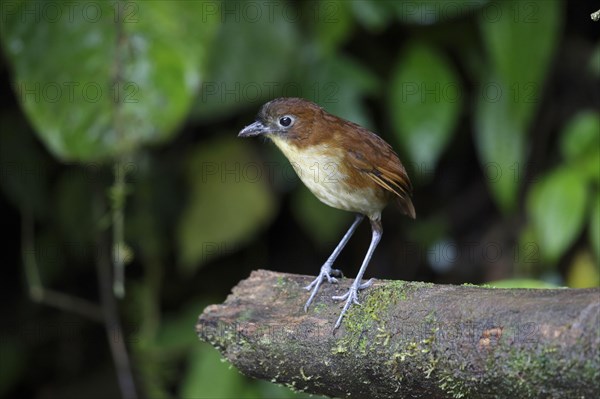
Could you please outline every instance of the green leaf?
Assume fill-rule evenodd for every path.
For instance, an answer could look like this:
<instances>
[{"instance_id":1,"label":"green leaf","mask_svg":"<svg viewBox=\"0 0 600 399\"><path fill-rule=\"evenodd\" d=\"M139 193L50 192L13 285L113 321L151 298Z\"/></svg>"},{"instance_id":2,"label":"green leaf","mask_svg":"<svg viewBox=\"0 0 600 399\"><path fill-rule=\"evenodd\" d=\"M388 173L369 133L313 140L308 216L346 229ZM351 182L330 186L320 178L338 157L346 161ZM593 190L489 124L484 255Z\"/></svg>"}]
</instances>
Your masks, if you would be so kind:
<instances>
[{"instance_id":1,"label":"green leaf","mask_svg":"<svg viewBox=\"0 0 600 399\"><path fill-rule=\"evenodd\" d=\"M267 398L280 399L328 399L324 396L317 396L310 393L303 392L285 385L281 385L263 380L255 380L253 386L255 386L259 394L257 399Z\"/></svg>"},{"instance_id":2,"label":"green leaf","mask_svg":"<svg viewBox=\"0 0 600 399\"><path fill-rule=\"evenodd\" d=\"M400 57L398 63L394 69L391 88L390 112L397 136L414 163L421 169L430 170L434 169L442 152L447 145L455 128L461 109L462 84L446 59L433 48L424 44L416 43L409 46ZM422 176L429 179L432 175Z\"/></svg>"},{"instance_id":3,"label":"green leaf","mask_svg":"<svg viewBox=\"0 0 600 399\"><path fill-rule=\"evenodd\" d=\"M233 369L226 363L221 361L221 356L218 351L207 344L198 344L189 354L188 358L189 363L181 382L180 391L177 396L183 398L207 399L218 398L239 398L243 394L245 398L248 393L243 390L246 384L244 378L237 370Z\"/></svg>"},{"instance_id":4,"label":"green leaf","mask_svg":"<svg viewBox=\"0 0 600 399\"><path fill-rule=\"evenodd\" d=\"M531 120L539 102L545 78L561 26L561 2L538 0L523 2L515 0L495 2L479 14L479 24L490 61L490 68L504 90L502 94L510 98L509 104L512 117L516 119L518 126L525 128Z\"/></svg>"},{"instance_id":5,"label":"green leaf","mask_svg":"<svg viewBox=\"0 0 600 399\"><path fill-rule=\"evenodd\" d=\"M545 260L553 263L557 262L578 236L583 228L586 211L586 184L585 179L572 169L562 168L550 173L534 184L527 197L527 211L532 222L536 237L539 239L540 251Z\"/></svg>"},{"instance_id":6,"label":"green leaf","mask_svg":"<svg viewBox=\"0 0 600 399\"><path fill-rule=\"evenodd\" d=\"M198 345L198 339L196 335L192 333L193 326L197 322L198 316L208 304L206 300L195 300L182 307L180 306L176 313L168 313L163 316L156 339L153 343L161 352L172 354L175 352L184 352L197 345Z\"/></svg>"},{"instance_id":7,"label":"green leaf","mask_svg":"<svg viewBox=\"0 0 600 399\"><path fill-rule=\"evenodd\" d=\"M389 2L381 1L348 1L352 9L354 18L367 29L374 32L380 32L389 24L394 16L393 6Z\"/></svg>"},{"instance_id":8,"label":"green leaf","mask_svg":"<svg viewBox=\"0 0 600 399\"><path fill-rule=\"evenodd\" d=\"M309 19L314 23L315 31L318 45L327 53L335 51L337 47L342 44L352 31L353 25L352 13L350 8L352 3L344 0L332 0L324 2L308 2L302 3L307 7L303 10L309 15L314 14L314 18Z\"/></svg>"},{"instance_id":9,"label":"green leaf","mask_svg":"<svg viewBox=\"0 0 600 399\"><path fill-rule=\"evenodd\" d=\"M303 399L325 399L325 397L311 395L306 393L295 391L286 386L279 385L263 380L254 380L250 381L242 376L237 369L233 368L229 362L220 356L219 352L207 344L201 342L188 354L189 364L183 376L182 382L177 397L198 399L229 398L248 399L252 398Z\"/></svg>"},{"instance_id":10,"label":"green leaf","mask_svg":"<svg viewBox=\"0 0 600 399\"><path fill-rule=\"evenodd\" d=\"M328 111L328 112L368 128L373 128L371 119L363 103L363 99L365 95L376 93L379 86L379 82L376 76L367 68L352 58L337 54L333 56L328 56L314 64L308 65L309 74L303 73L303 93L307 93L304 97L317 103ZM311 76L312 80L307 81L305 76Z\"/></svg>"},{"instance_id":11,"label":"green leaf","mask_svg":"<svg viewBox=\"0 0 600 399\"><path fill-rule=\"evenodd\" d=\"M589 235L590 241L596 257L597 264L600 264L600 193L594 197L592 204L592 209L590 215Z\"/></svg>"},{"instance_id":12,"label":"green leaf","mask_svg":"<svg viewBox=\"0 0 600 399\"><path fill-rule=\"evenodd\" d=\"M519 276L533 276L546 275L555 272L555 267L547 262L543 262L541 258L539 240L531 223L527 223L519 233L518 240L514 248L515 271L514 275Z\"/></svg>"},{"instance_id":13,"label":"green leaf","mask_svg":"<svg viewBox=\"0 0 600 399\"><path fill-rule=\"evenodd\" d=\"M592 111L586 111L578 114L568 123L561 133L560 149L564 158L568 160L576 160L585 155L591 152L600 150L600 114Z\"/></svg>"},{"instance_id":14,"label":"green leaf","mask_svg":"<svg viewBox=\"0 0 600 399\"><path fill-rule=\"evenodd\" d=\"M570 161L569 164L575 169L584 177L591 182L597 186L600 186L600 147L595 147L597 148L592 148L585 154L577 158Z\"/></svg>"},{"instance_id":15,"label":"green leaf","mask_svg":"<svg viewBox=\"0 0 600 399\"><path fill-rule=\"evenodd\" d=\"M486 283L485 286L490 286L496 288L519 288L540 289L559 288L555 285L542 280L528 279L507 279L505 280L499 280Z\"/></svg>"},{"instance_id":16,"label":"green leaf","mask_svg":"<svg viewBox=\"0 0 600 399\"><path fill-rule=\"evenodd\" d=\"M519 183L523 180L518 178L525 163L525 136L538 105L545 78L561 24L561 7L559 2L535 1L527 2L503 1L494 3L479 13L479 24L489 59L476 94L475 111L475 140L483 170L495 200L504 212L512 212L515 208ZM515 171L520 172L515 179Z\"/></svg>"},{"instance_id":17,"label":"green leaf","mask_svg":"<svg viewBox=\"0 0 600 399\"><path fill-rule=\"evenodd\" d=\"M294 193L292 200L292 210L296 219L303 227L309 236L314 238L317 243L325 245L333 244L334 246L342 237L345 231L350 227L353 218L350 213L338 210L330 207L320 202L306 187L302 186Z\"/></svg>"},{"instance_id":18,"label":"green leaf","mask_svg":"<svg viewBox=\"0 0 600 399\"><path fill-rule=\"evenodd\" d=\"M188 156L186 175L191 192L188 202L182 212L178 227L178 242L181 265L186 272L191 272L207 261L236 250L243 242L247 241L270 221L277 211L277 202L270 189L268 172L256 160L251 150L252 144L248 141L232 138L223 138L203 143L192 150Z\"/></svg>"},{"instance_id":19,"label":"green leaf","mask_svg":"<svg viewBox=\"0 0 600 399\"><path fill-rule=\"evenodd\" d=\"M501 95L502 89L499 85L486 95L478 96L476 106L474 118L475 132L475 142L484 176L487 183L497 203L504 212L509 212L515 209L517 190L520 179L515 178L515 172L524 166L525 133L523 129L513 117L510 110L510 105L506 97Z\"/></svg>"},{"instance_id":20,"label":"green leaf","mask_svg":"<svg viewBox=\"0 0 600 399\"><path fill-rule=\"evenodd\" d=\"M221 13L222 18L214 47L211 51L208 67L207 79L203 82L200 94L196 99L193 109L193 117L206 121L229 115L252 104L257 107L267 100L283 95L292 96L297 93L298 82L287 82L290 73L300 58L300 40L297 23L290 23L286 13L282 11L282 5L262 1L249 3L237 0L223 2Z\"/></svg>"},{"instance_id":21,"label":"green leaf","mask_svg":"<svg viewBox=\"0 0 600 399\"><path fill-rule=\"evenodd\" d=\"M43 10L43 2L24 1L14 2L2 25L2 43L14 77L13 85L22 107L44 143L55 156L63 160L91 161L104 159L133 151L143 144L160 142L171 138L185 116L200 85L202 68L207 56L206 50L219 17L204 12L210 2L162 1L95 2L91 8L66 0L54 2L57 9L66 10L55 19L40 16L35 10Z\"/></svg>"},{"instance_id":22,"label":"green leaf","mask_svg":"<svg viewBox=\"0 0 600 399\"><path fill-rule=\"evenodd\" d=\"M595 262L594 257L589 251L581 251L574 256L573 260L569 266L566 278L568 287L573 288L587 288L600 286L600 268L597 261Z\"/></svg>"}]
</instances>

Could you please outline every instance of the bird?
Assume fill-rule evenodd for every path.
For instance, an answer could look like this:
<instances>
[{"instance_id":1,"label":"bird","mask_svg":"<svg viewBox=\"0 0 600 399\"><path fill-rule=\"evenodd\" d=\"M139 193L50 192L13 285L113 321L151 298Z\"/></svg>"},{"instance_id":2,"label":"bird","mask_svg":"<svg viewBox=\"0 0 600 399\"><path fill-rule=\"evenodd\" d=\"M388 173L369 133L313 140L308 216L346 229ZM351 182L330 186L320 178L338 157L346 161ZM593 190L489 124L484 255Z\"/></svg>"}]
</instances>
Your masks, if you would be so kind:
<instances>
[{"instance_id":1,"label":"bird","mask_svg":"<svg viewBox=\"0 0 600 399\"><path fill-rule=\"evenodd\" d=\"M382 211L392 200L398 204L402 213L413 219L417 216L412 201L412 186L406 170L392 147L378 135L359 125L329 113L317 104L302 98L283 97L274 99L262 105L253 123L244 127L237 136L243 138L261 136L270 139L289 161L299 178L320 201L334 208L352 212L356 215L352 224L332 253L322 266L318 275L305 289L311 292L303 310L307 312L323 282L336 283L342 274L340 270L333 268L334 262L365 217L370 221L372 233L370 245L355 279L346 293L332 299L345 302L333 330L339 328L348 309L354 304L359 304L358 292L372 285L373 279L363 282L364 274L383 233L381 219Z\"/></svg>"}]
</instances>

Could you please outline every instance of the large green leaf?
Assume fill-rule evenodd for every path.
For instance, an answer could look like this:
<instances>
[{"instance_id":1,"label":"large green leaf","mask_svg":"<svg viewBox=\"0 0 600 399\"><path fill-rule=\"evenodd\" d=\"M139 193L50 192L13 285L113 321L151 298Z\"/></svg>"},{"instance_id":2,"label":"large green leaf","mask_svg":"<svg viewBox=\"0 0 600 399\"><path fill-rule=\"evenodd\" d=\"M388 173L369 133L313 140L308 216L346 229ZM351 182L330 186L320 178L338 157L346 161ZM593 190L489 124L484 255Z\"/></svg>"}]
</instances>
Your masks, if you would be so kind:
<instances>
[{"instance_id":1,"label":"large green leaf","mask_svg":"<svg viewBox=\"0 0 600 399\"><path fill-rule=\"evenodd\" d=\"M308 2L303 3L305 7L303 11L314 17L309 19L314 25L317 42L321 49L327 52L332 52L350 35L353 25L353 21L351 9L353 3L345 0L328 0L330 1Z\"/></svg>"},{"instance_id":2,"label":"large green leaf","mask_svg":"<svg viewBox=\"0 0 600 399\"><path fill-rule=\"evenodd\" d=\"M560 149L565 162L577 170L579 174L587 179L597 187L600 186L600 114L592 111L583 111L574 117L561 132L560 141Z\"/></svg>"},{"instance_id":3,"label":"large green leaf","mask_svg":"<svg viewBox=\"0 0 600 399\"><path fill-rule=\"evenodd\" d=\"M371 119L364 106L363 100L366 95L376 93L380 83L376 76L367 68L352 58L337 54L333 56L328 56L306 67L310 73L303 72L298 78L303 84L304 97L317 103L331 113L373 130ZM311 76L309 81L306 76Z\"/></svg>"},{"instance_id":4,"label":"large green leaf","mask_svg":"<svg viewBox=\"0 0 600 399\"><path fill-rule=\"evenodd\" d=\"M479 13L479 24L489 59L485 74L481 79L476 95L475 124L475 139L480 159L493 195L502 210L509 212L515 209L517 191L521 182L522 170L525 166L525 137L530 123L538 105L549 63L560 27L560 3L555 1L533 1L529 2L501 1Z\"/></svg>"},{"instance_id":5,"label":"large green leaf","mask_svg":"<svg viewBox=\"0 0 600 399\"><path fill-rule=\"evenodd\" d=\"M575 116L562 131L561 136L560 148L563 156L566 160L577 160L581 157L591 152L597 151L600 147L600 114L596 112L586 111Z\"/></svg>"},{"instance_id":6,"label":"large green leaf","mask_svg":"<svg viewBox=\"0 0 600 399\"><path fill-rule=\"evenodd\" d=\"M475 132L476 138L475 142L479 155L484 177L497 202L504 211L509 211L515 208L518 186L524 165L525 132L511 114L509 100L500 94L502 90L499 85L494 87L485 95L478 95L476 102L476 111L474 117ZM496 98L495 102L490 100Z\"/></svg>"},{"instance_id":7,"label":"large green leaf","mask_svg":"<svg viewBox=\"0 0 600 399\"><path fill-rule=\"evenodd\" d=\"M528 195L527 202L527 210L534 228L535 234L539 241L540 251L544 259L550 262L556 262L570 246L580 233L584 225L586 210L586 180L575 169L563 167L545 176L534 185Z\"/></svg>"},{"instance_id":8,"label":"large green leaf","mask_svg":"<svg viewBox=\"0 0 600 399\"><path fill-rule=\"evenodd\" d=\"M251 380L243 377L241 373L220 355L218 351L207 344L199 343L188 353L188 366L181 379L180 389L177 397L200 399L230 398L251 399L268 398L287 399L319 399L324 397L316 396L290 389L289 387L262 380Z\"/></svg>"},{"instance_id":9,"label":"large green leaf","mask_svg":"<svg viewBox=\"0 0 600 399\"><path fill-rule=\"evenodd\" d=\"M177 397L186 398L208 399L213 398L238 398L242 396L248 395L248 387L244 378L237 370L231 369L230 365L221 361L222 358L218 351L206 344L199 344L189 352L188 359L189 363L186 372L182 375L180 391ZM259 396L255 392L252 397Z\"/></svg>"},{"instance_id":10,"label":"large green leaf","mask_svg":"<svg viewBox=\"0 0 600 399\"><path fill-rule=\"evenodd\" d=\"M270 189L268 172L256 160L251 151L251 143L233 138L222 138L211 142L207 142L193 149L189 155L186 175L191 192L187 206L183 209L178 228L178 241L181 263L186 271L194 270L208 260L235 251L241 243L248 240L274 216L277 210L277 202Z\"/></svg>"},{"instance_id":11,"label":"large green leaf","mask_svg":"<svg viewBox=\"0 0 600 399\"><path fill-rule=\"evenodd\" d=\"M218 21L218 13L207 13L210 2L167 1L143 2L139 1L78 3L64 0L51 3L58 14L49 15L44 1L15 1L3 9L2 45L13 72L13 85L22 106L42 140L53 154L63 160L87 161L107 158L134 150L143 144L158 142L170 138L185 116L200 85L202 67L207 57L207 48Z\"/></svg>"},{"instance_id":12,"label":"large green leaf","mask_svg":"<svg viewBox=\"0 0 600 399\"><path fill-rule=\"evenodd\" d=\"M479 24L490 61L491 68L504 90L502 95L510 98L509 102L511 114L517 121L520 126L524 127L528 125L539 102L548 66L556 44L561 22L561 2L557 1L537 0L524 2L516 0L508 0L495 3L479 14Z\"/></svg>"},{"instance_id":13,"label":"large green leaf","mask_svg":"<svg viewBox=\"0 0 600 399\"><path fill-rule=\"evenodd\" d=\"M400 57L392 78L390 112L398 138L405 148L407 153L419 169L433 170L442 152L448 143L456 126L462 103L461 99L462 91L461 82L446 59L433 48L424 44L417 43L411 45ZM423 175L424 179L432 175Z\"/></svg>"},{"instance_id":14,"label":"large green leaf","mask_svg":"<svg viewBox=\"0 0 600 399\"><path fill-rule=\"evenodd\" d=\"M575 168L584 176L590 181L597 186L600 186L600 147L596 147L591 149L588 153L577 159L572 162Z\"/></svg>"},{"instance_id":15,"label":"large green leaf","mask_svg":"<svg viewBox=\"0 0 600 399\"><path fill-rule=\"evenodd\" d=\"M284 7L283 3L232 1L228 0L222 3L221 22L208 64L206 81L202 83L202 89L194 104L193 115L201 120L209 120L228 115L251 104L257 108L265 101L282 95L291 96L298 94L298 82L287 82L290 72L294 68L301 57L298 23L291 23L287 13L282 11Z\"/></svg>"}]
</instances>

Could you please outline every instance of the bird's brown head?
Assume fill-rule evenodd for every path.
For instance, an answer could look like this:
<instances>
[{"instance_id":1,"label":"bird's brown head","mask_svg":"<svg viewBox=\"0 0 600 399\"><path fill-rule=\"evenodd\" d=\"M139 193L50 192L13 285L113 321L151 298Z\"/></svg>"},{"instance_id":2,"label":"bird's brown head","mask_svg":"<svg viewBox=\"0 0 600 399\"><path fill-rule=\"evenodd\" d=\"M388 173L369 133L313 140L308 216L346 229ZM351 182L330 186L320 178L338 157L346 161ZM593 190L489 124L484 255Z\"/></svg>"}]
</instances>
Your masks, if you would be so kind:
<instances>
[{"instance_id":1,"label":"bird's brown head","mask_svg":"<svg viewBox=\"0 0 600 399\"><path fill-rule=\"evenodd\" d=\"M238 137L249 137L262 135L268 137L289 141L303 141L308 139L313 131L313 124L318 117L323 115L323 109L317 105L307 100L299 98L288 98L284 97L273 100L263 105L260 110L256 118L255 122L241 130Z\"/></svg>"}]
</instances>

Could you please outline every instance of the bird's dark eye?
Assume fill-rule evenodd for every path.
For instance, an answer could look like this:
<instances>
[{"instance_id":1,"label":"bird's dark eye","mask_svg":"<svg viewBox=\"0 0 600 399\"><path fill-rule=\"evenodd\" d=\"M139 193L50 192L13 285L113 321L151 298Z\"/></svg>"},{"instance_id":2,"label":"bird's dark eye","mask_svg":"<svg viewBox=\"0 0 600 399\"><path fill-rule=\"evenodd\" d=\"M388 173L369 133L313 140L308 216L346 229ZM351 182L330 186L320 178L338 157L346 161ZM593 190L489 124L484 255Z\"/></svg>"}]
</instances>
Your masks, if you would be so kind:
<instances>
[{"instance_id":1,"label":"bird's dark eye","mask_svg":"<svg viewBox=\"0 0 600 399\"><path fill-rule=\"evenodd\" d=\"M279 119L279 124L284 127L288 127L292 124L293 120L290 116L284 116Z\"/></svg>"}]
</instances>

